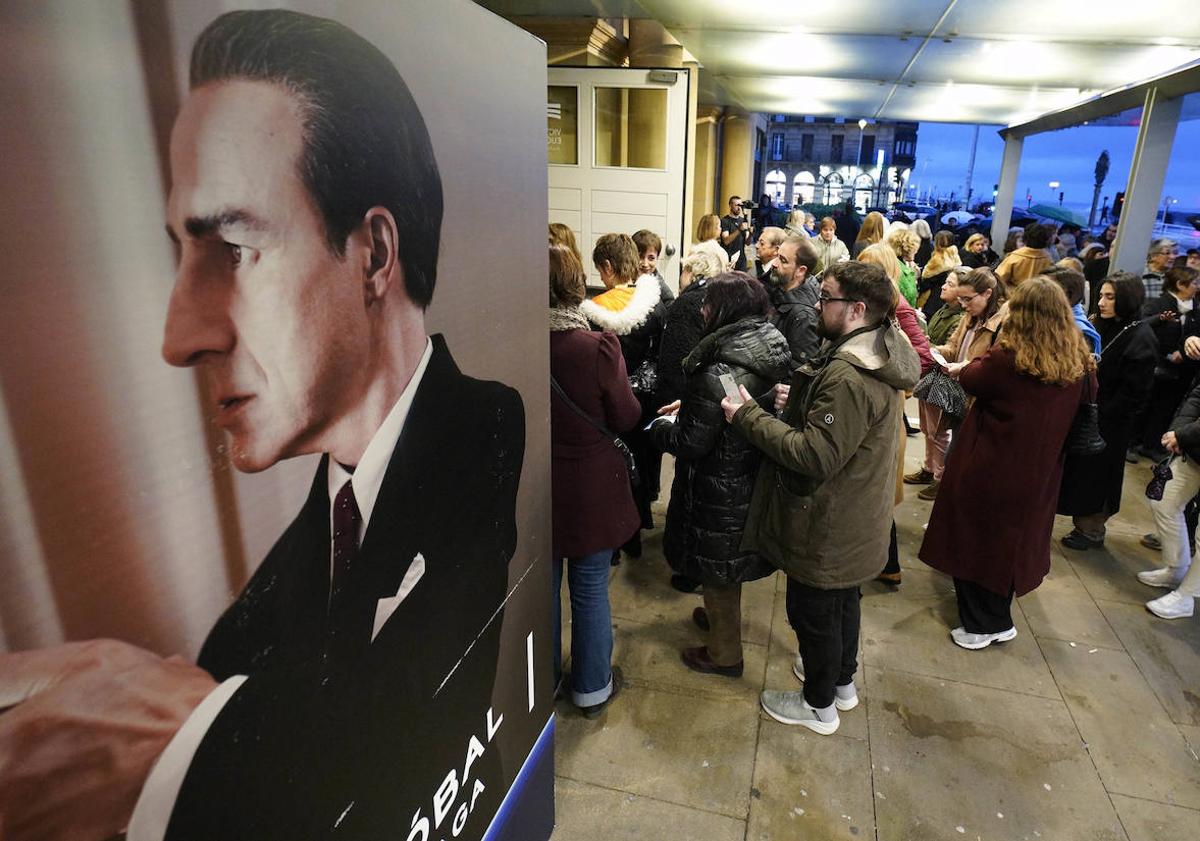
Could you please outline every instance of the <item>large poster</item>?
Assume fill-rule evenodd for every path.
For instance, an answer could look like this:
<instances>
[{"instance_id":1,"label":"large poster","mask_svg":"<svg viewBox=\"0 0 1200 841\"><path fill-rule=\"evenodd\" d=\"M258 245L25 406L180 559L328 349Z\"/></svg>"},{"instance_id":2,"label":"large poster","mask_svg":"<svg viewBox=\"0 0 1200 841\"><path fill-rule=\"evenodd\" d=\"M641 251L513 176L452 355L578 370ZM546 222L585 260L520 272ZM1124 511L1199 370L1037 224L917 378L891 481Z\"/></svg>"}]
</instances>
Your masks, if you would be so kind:
<instances>
[{"instance_id":1,"label":"large poster","mask_svg":"<svg viewBox=\"0 0 1200 841\"><path fill-rule=\"evenodd\" d=\"M212 0L139 0L107 3L25 0L1 10L0 234L5 262L0 289L0 510L0 838L92 839L547 838L553 822L545 227L545 52L542 43L468 1L297 3L271 10Z\"/></svg>"}]
</instances>

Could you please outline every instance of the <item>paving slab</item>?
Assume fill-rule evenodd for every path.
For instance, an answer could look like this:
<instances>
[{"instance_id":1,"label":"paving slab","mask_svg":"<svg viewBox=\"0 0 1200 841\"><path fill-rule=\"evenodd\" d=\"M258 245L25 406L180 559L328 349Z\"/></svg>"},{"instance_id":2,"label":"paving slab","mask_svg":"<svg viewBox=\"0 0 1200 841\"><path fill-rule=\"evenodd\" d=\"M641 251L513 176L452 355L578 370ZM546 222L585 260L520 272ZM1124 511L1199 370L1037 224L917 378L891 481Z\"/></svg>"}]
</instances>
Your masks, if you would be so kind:
<instances>
[{"instance_id":1,"label":"paving slab","mask_svg":"<svg viewBox=\"0 0 1200 841\"><path fill-rule=\"evenodd\" d=\"M614 617L649 622L668 620L690 625L692 611L703 604L700 594L683 594L670 586L671 569L662 557L644 548L642 559L626 559L616 568L610 584L610 596ZM769 621L775 586L773 576L743 585L742 602L743 617L742 630L743 640L766 646L769 635Z\"/></svg>"},{"instance_id":2,"label":"paving slab","mask_svg":"<svg viewBox=\"0 0 1200 841\"><path fill-rule=\"evenodd\" d=\"M562 702L558 705L557 738L561 747L556 756L557 771L562 777L743 820L747 817L759 714L757 701L709 698L631 686L596 720L587 720Z\"/></svg>"},{"instance_id":3,"label":"paving slab","mask_svg":"<svg viewBox=\"0 0 1200 841\"><path fill-rule=\"evenodd\" d=\"M842 730L831 736L821 736L801 727L784 725L764 717L761 727L750 806L747 841L781 841L787 839L838 839L865 841L875 834L869 749L864 741L842 737Z\"/></svg>"},{"instance_id":4,"label":"paving slab","mask_svg":"<svg viewBox=\"0 0 1200 841\"><path fill-rule=\"evenodd\" d=\"M1084 643L1094 646L1121 648L1121 642L1070 564L1053 552L1050 573L1037 589L1017 601L1036 637Z\"/></svg>"},{"instance_id":5,"label":"paving slab","mask_svg":"<svg viewBox=\"0 0 1200 841\"><path fill-rule=\"evenodd\" d=\"M879 841L954 839L1097 839L1120 841L1126 839L1109 798L1061 700L1042 699L884 669L871 668L873 703L868 709Z\"/></svg>"},{"instance_id":6,"label":"paving slab","mask_svg":"<svg viewBox=\"0 0 1200 841\"><path fill-rule=\"evenodd\" d=\"M1014 610L1013 619L1019 635L1014 641L976 651L969 651L954 645L949 636L950 629L958 625L957 607L952 595L929 598L904 589L910 585L906 582L895 595L864 600L863 621L863 651L867 665L898 669L920 674L1051 698L1059 697L1052 675L1020 610Z\"/></svg>"},{"instance_id":7,"label":"paving slab","mask_svg":"<svg viewBox=\"0 0 1200 841\"><path fill-rule=\"evenodd\" d=\"M1130 656L1126 652L1100 648L1090 649L1052 640L1042 640L1043 649L1077 727L1109 792L1200 809L1200 766L1179 729L1174 724Z\"/></svg>"},{"instance_id":8,"label":"paving slab","mask_svg":"<svg viewBox=\"0 0 1200 841\"><path fill-rule=\"evenodd\" d=\"M1192 810L1114 794L1112 800L1121 819L1130 841L1194 841L1200 834L1200 812Z\"/></svg>"},{"instance_id":9,"label":"paving slab","mask_svg":"<svg viewBox=\"0 0 1200 841\"><path fill-rule=\"evenodd\" d=\"M1177 725L1179 730L1184 736L1194 757L1200 762L1200 727L1184 725Z\"/></svg>"},{"instance_id":10,"label":"paving slab","mask_svg":"<svg viewBox=\"0 0 1200 841\"><path fill-rule=\"evenodd\" d=\"M1109 534L1103 549L1071 554L1067 559L1091 596L1097 600L1118 601L1133 604L1141 604L1155 597L1155 589L1142 584L1135 578L1138 572L1160 566L1159 553L1148 550L1139 545L1140 534Z\"/></svg>"},{"instance_id":11,"label":"paving slab","mask_svg":"<svg viewBox=\"0 0 1200 841\"><path fill-rule=\"evenodd\" d=\"M648 839L678 839L686 841L743 841L746 822L719 815L560 777L555 784L556 827L551 841L644 841Z\"/></svg>"},{"instance_id":12,"label":"paving slab","mask_svg":"<svg viewBox=\"0 0 1200 841\"><path fill-rule=\"evenodd\" d=\"M626 680L629 684L652 687L689 695L694 694L717 699L729 698L750 702L755 702L763 685L767 654L767 646L743 643L744 672L741 678L733 678L695 672L687 668L680 659L680 652L685 648L704 644L706 635L693 625L670 622L645 623L616 619L614 623L614 646L613 661L621 666Z\"/></svg>"},{"instance_id":13,"label":"paving slab","mask_svg":"<svg viewBox=\"0 0 1200 841\"><path fill-rule=\"evenodd\" d=\"M1098 603L1102 611L1173 721L1180 724L1200 725L1200 622L1188 620L1163 620L1151 614L1142 607L1120 603L1103 601Z\"/></svg>"}]
</instances>

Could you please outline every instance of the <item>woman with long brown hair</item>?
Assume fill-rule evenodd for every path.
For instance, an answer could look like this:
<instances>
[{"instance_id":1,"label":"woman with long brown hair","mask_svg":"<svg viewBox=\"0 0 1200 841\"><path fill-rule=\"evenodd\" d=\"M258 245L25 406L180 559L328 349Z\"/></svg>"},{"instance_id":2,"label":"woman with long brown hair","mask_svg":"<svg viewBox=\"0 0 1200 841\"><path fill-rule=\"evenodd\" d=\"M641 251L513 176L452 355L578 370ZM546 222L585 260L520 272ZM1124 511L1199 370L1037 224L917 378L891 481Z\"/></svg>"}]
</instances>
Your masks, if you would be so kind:
<instances>
[{"instance_id":1,"label":"woman with long brown hair","mask_svg":"<svg viewBox=\"0 0 1200 841\"><path fill-rule=\"evenodd\" d=\"M864 249L883 240L886 225L886 221L882 214L876 211L872 211L866 217L853 244L852 257L856 259Z\"/></svg>"},{"instance_id":2,"label":"woman with long brown hair","mask_svg":"<svg viewBox=\"0 0 1200 841\"><path fill-rule=\"evenodd\" d=\"M1093 394L1095 364L1060 286L1039 276L1023 282L1008 299L1008 315L996 346L961 370L958 381L975 400L957 434L919 555L922 561L954 578L961 625L951 631L952 640L962 648L979 649L1017 637L1011 614L1012 598L1034 590L1049 571L1051 532L1063 468L1066 438L1079 407Z\"/></svg>"}]
</instances>

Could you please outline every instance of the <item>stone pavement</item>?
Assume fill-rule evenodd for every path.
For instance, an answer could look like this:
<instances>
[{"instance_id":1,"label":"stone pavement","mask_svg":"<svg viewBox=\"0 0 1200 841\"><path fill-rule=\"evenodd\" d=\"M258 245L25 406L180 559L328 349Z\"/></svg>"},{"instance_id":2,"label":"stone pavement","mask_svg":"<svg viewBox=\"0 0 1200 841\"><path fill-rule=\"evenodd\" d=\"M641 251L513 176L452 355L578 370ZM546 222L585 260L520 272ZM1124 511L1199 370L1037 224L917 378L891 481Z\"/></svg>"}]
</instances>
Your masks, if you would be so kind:
<instances>
[{"instance_id":1,"label":"stone pavement","mask_svg":"<svg viewBox=\"0 0 1200 841\"><path fill-rule=\"evenodd\" d=\"M1056 519L1051 574L1038 590L1019 600L1014 616L1019 635L1014 641L972 653L954 646L947 633L957 622L952 580L923 566L915 557L932 504L918 500L913 486L896 513L905 583L894 592L875 582L864 586L862 652L857 684L863 704L843 715L838 733L824 737L768 719L757 706L761 688L798 688L790 668L797 645L785 617L781 574L744 587L745 674L740 680L692 673L679 662L679 649L704 642L689 616L701 598L672 590L661 551L661 529L644 534L645 555L614 568L611 586L616 661L624 670L627 688L598 720L587 721L566 701L557 708L556 841L784 841L790 839L1037 841L1069 840L1196 841L1200 833L1200 619L1165 621L1148 614L1142 603L1162 592L1140 585L1134 573L1157 565L1157 554L1138 545L1138 536L1152 529L1142 493L1150 473L1145 461L1127 471L1125 502L1103 549L1072 553L1057 541L1070 528L1067 518ZM908 440L907 472L919 467L923 439ZM667 457L658 520L662 524L672 467ZM1002 512L980 512L981 523Z\"/></svg>"}]
</instances>

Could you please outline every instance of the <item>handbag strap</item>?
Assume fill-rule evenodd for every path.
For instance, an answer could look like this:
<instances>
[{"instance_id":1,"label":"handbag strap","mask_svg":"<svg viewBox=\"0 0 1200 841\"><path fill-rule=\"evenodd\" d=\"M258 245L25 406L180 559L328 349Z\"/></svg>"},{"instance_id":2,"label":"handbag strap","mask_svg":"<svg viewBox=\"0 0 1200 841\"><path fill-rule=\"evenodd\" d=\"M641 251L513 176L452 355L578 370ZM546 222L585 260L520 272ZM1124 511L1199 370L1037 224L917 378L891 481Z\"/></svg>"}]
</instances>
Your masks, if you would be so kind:
<instances>
[{"instance_id":1,"label":"handbag strap","mask_svg":"<svg viewBox=\"0 0 1200 841\"><path fill-rule=\"evenodd\" d=\"M615 440L617 436L610 432L606 427L583 410L573 401L570 399L552 374L550 379L553 390L567 405L571 410L584 419L606 437Z\"/></svg>"}]
</instances>

